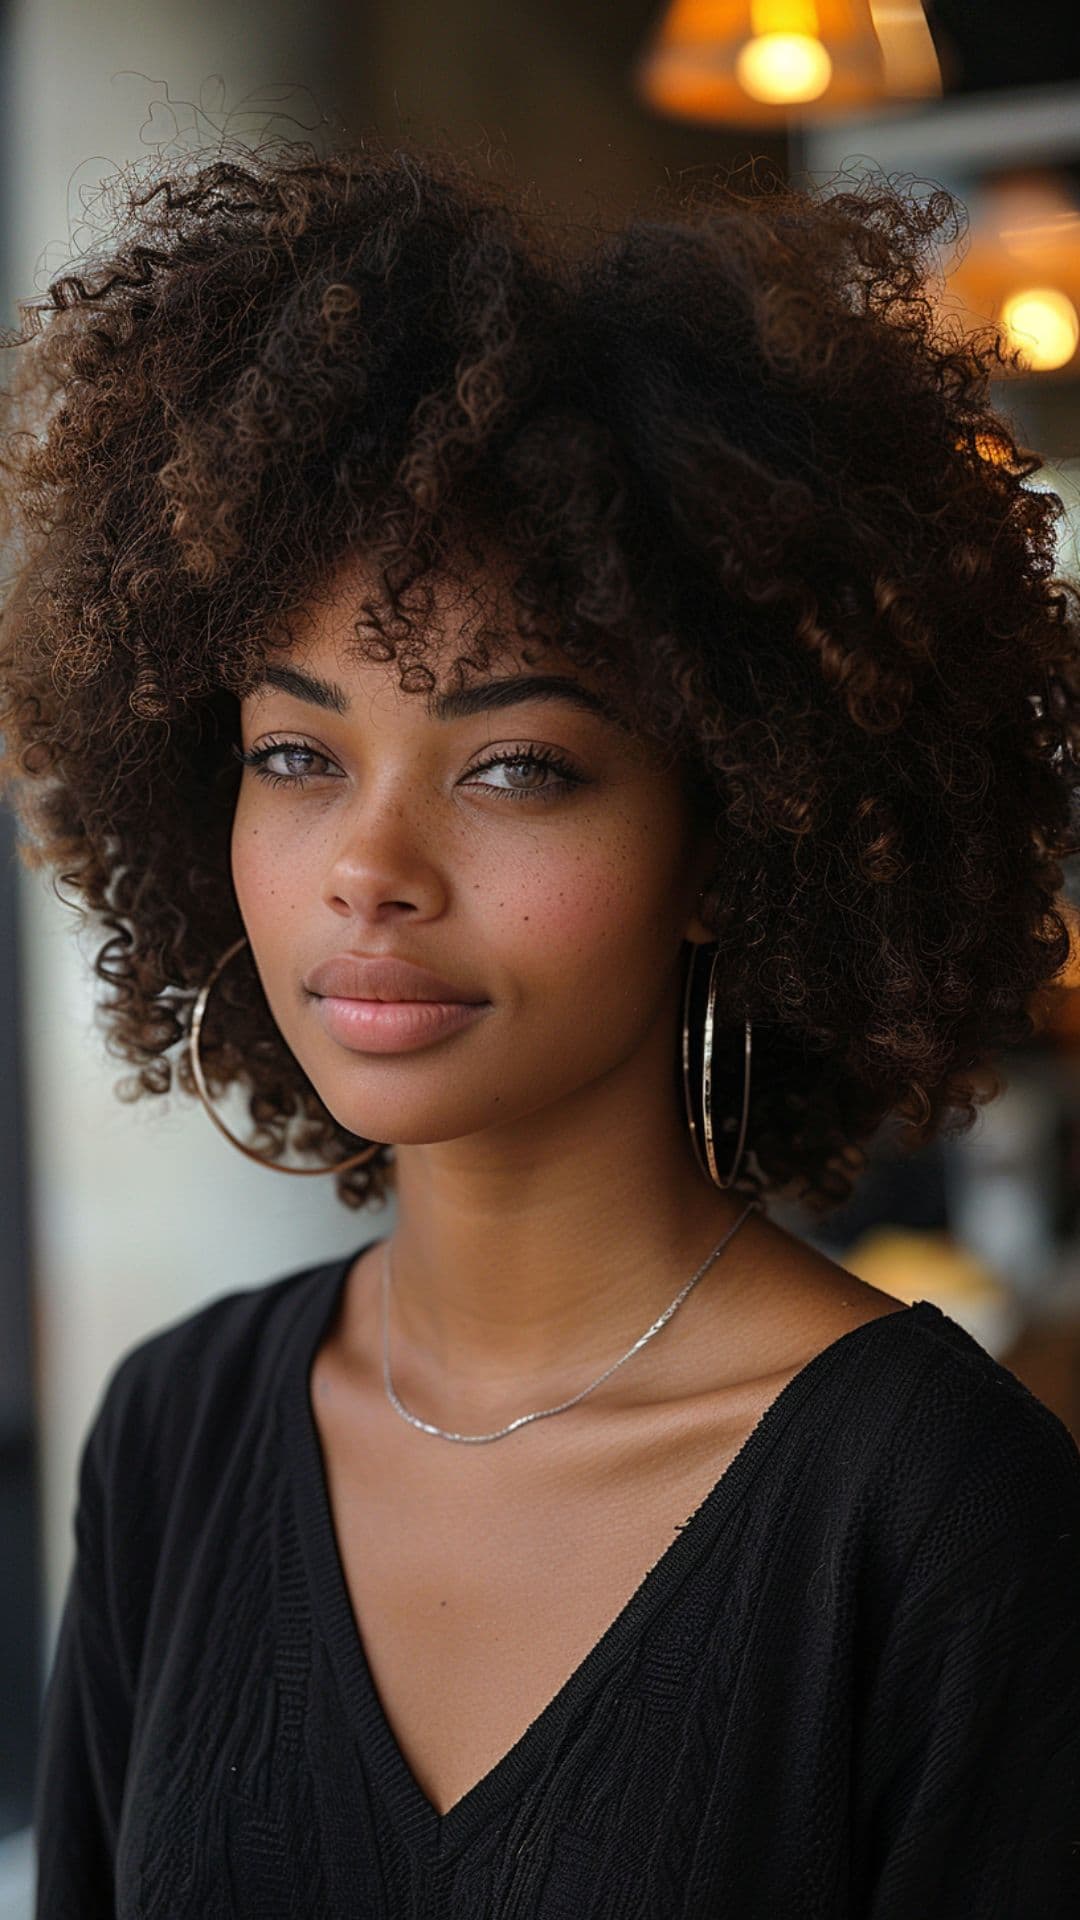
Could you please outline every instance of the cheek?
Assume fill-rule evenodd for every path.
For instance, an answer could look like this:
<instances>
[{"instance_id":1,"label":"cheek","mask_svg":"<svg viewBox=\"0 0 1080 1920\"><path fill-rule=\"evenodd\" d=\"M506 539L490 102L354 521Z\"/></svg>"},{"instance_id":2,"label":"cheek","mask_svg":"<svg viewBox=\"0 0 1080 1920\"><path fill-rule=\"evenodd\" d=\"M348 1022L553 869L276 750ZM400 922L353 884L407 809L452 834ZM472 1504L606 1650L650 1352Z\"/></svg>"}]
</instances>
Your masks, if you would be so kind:
<instances>
[{"instance_id":1,"label":"cheek","mask_svg":"<svg viewBox=\"0 0 1080 1920\"><path fill-rule=\"evenodd\" d=\"M274 930L284 933L290 916L290 885L291 863L282 858L280 849L275 850L273 834L266 826L247 816L246 811L238 807L231 836L230 857L233 886L245 927L257 938L261 933L272 948Z\"/></svg>"},{"instance_id":2,"label":"cheek","mask_svg":"<svg viewBox=\"0 0 1080 1920\"><path fill-rule=\"evenodd\" d=\"M517 864L492 886L490 877L483 885L485 938L514 961L515 968L532 977L542 976L569 993L580 988L580 977L601 962L608 977L617 953L619 973L656 978L657 962L677 949L681 936L676 904L678 857L670 824L651 814L645 819L621 816L582 836L580 842L552 847L538 839L533 859Z\"/></svg>"},{"instance_id":3,"label":"cheek","mask_svg":"<svg viewBox=\"0 0 1080 1920\"><path fill-rule=\"evenodd\" d=\"M252 914L256 915L267 877L264 871L264 851L260 846L260 837L257 830L245 825L242 803L238 803L232 829L230 845L230 861L232 882L242 916L250 926Z\"/></svg>"},{"instance_id":4,"label":"cheek","mask_svg":"<svg viewBox=\"0 0 1080 1920\"><path fill-rule=\"evenodd\" d=\"M236 815L230 846L231 873L235 896L272 1017L287 1045L296 1053L302 1037L297 1030L296 953L302 947L305 922L311 911L289 885L293 866L285 859L270 827Z\"/></svg>"}]
</instances>

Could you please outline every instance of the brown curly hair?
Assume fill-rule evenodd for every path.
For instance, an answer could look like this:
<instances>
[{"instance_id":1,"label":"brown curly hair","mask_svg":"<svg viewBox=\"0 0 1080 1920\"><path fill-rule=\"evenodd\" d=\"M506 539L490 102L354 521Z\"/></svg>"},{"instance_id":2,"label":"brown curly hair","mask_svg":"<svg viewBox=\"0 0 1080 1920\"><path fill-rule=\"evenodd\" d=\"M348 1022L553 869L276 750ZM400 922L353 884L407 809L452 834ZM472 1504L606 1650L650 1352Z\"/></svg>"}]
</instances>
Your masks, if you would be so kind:
<instances>
[{"instance_id":1,"label":"brown curly hair","mask_svg":"<svg viewBox=\"0 0 1080 1920\"><path fill-rule=\"evenodd\" d=\"M1053 576L1058 497L1024 486L1038 456L1020 446L988 396L994 370L1015 365L996 330L964 332L927 290L937 240L962 233L965 210L943 188L923 197L874 175L806 192L772 179L670 182L621 223L582 231L540 205L534 192L437 149L388 149L375 136L322 156L304 142L119 173L114 233L101 254L20 304L18 375L3 395L3 534L11 559L0 627L0 791L9 790L25 831L19 857L29 869L49 863L107 933L94 970L114 990L106 1014L109 1051L138 1067L119 1097L167 1093L171 1053L189 1030L194 997L224 948L244 932L229 879L239 703L291 615L361 551L382 571L383 604L356 625L365 658L397 659L402 689L429 685L423 622L409 612L414 590L478 534L511 555L520 633L531 641L553 624L562 652L601 669L636 725L684 768L719 840L706 920L723 942L730 1065L716 1096L738 1111L742 1023L755 1023L749 1139L755 1166L738 1184L789 1192L819 1215L849 1198L867 1141L886 1117L902 1117L909 1145L968 1129L993 1055L1035 1032L1031 996L1064 967L1069 926L1056 905L1073 822L1080 737L1076 589ZM275 1027L247 957L222 977L228 1032L205 1028L202 1055L214 1091L246 1090L261 1152L289 1144L330 1167L358 1150L328 1113ZM336 1179L340 1200L375 1202L392 1184L393 1147ZM182 1047L175 1064L179 1086L196 1092ZM484 639L455 665L485 664Z\"/></svg>"}]
</instances>

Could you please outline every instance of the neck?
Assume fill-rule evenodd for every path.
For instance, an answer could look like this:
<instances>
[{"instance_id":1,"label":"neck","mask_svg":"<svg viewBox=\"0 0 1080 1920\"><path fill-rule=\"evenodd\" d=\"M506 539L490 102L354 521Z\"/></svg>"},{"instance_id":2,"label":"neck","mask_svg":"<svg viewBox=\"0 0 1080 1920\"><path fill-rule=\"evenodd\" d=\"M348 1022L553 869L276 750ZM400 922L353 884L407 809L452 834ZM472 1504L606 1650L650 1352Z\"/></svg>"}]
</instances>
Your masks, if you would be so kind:
<instances>
[{"instance_id":1,"label":"neck","mask_svg":"<svg viewBox=\"0 0 1080 1920\"><path fill-rule=\"evenodd\" d=\"M466 1427L489 1409L513 1414L579 1389L644 1334L746 1210L747 1197L715 1189L699 1169L672 1082L669 1038L647 1058L637 1058L554 1109L463 1140L396 1148L397 1213L389 1307L393 1375L447 1414L459 1407ZM673 1338L686 1338L698 1295L732 1297L747 1280L751 1222L745 1222L662 1333L628 1363L639 1391L664 1362ZM381 1327L382 1259L379 1255L377 1324Z\"/></svg>"}]
</instances>

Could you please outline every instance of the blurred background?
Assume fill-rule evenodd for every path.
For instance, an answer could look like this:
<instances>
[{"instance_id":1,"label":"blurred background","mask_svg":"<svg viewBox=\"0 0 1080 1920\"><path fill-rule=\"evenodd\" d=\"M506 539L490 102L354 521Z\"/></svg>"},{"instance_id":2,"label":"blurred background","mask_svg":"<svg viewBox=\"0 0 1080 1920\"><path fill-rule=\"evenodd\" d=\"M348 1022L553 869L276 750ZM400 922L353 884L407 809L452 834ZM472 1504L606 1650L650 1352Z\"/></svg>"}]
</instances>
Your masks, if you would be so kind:
<instances>
[{"instance_id":1,"label":"blurred background","mask_svg":"<svg viewBox=\"0 0 1080 1920\"><path fill-rule=\"evenodd\" d=\"M118 168L177 140L306 138L325 150L370 127L405 140L449 137L466 149L492 150L581 218L618 212L673 172L718 166L823 183L854 163L950 187L969 209L969 232L942 266L940 297L973 324L995 320L1025 352L1022 370L1001 380L995 399L1045 463L1027 484L1052 488L1066 502L1059 571L1080 571L1080 10L1073 4L1021 8L1009 0L685 0L307 0L222 0L204 10L185 0L9 0L0 7L0 282L4 324L103 231L101 184ZM390 1214L347 1212L325 1182L280 1180L229 1149L197 1104L169 1098L125 1107L112 1090L124 1069L106 1056L94 1015L93 942L44 877L18 869L13 824L0 803L0 1920L31 1915L30 1801L38 1712L70 1565L77 1454L107 1373L129 1346L216 1296L349 1251L393 1226ZM774 1218L899 1299L932 1298L1051 1407L1080 1441L1080 940L1063 975L1038 1004L1036 1039L998 1063L1006 1084L967 1137L906 1158L886 1125L853 1201L823 1228L776 1206ZM1080 909L1080 860L1069 860L1063 905Z\"/></svg>"}]
</instances>

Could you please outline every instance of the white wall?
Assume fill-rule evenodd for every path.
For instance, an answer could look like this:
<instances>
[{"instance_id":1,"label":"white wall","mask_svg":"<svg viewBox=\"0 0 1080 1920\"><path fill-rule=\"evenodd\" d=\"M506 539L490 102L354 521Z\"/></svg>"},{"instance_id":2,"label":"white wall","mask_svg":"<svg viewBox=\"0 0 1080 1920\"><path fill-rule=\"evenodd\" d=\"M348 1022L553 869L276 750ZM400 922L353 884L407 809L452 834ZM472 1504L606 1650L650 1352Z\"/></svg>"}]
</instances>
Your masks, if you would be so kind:
<instances>
[{"instance_id":1,"label":"white wall","mask_svg":"<svg viewBox=\"0 0 1080 1920\"><path fill-rule=\"evenodd\" d=\"M259 1284L297 1266L342 1254L385 1230L385 1215L345 1209L335 1198L333 1177L294 1179L255 1167L220 1136L199 1104L175 1093L124 1105L111 1089L130 1070L107 1054L93 1008L110 990L91 973L99 940L52 893L48 876L20 874L21 964L25 984L33 1273L42 1455L47 1667L73 1550L71 1528L77 1454L104 1378L117 1358L140 1338L226 1291ZM99 181L169 133L172 102L202 102L213 111L197 125L192 107L173 107L179 128L210 141L226 113L238 138L258 137L278 103L238 109L245 96L269 86L298 89L281 110L313 127L332 104L331 37L319 25L333 10L227 0L203 11L186 4L85 5L84 0L24 0L13 9L8 130L11 286L15 298L39 291L85 242ZM279 119L271 131L297 134Z\"/></svg>"}]
</instances>

